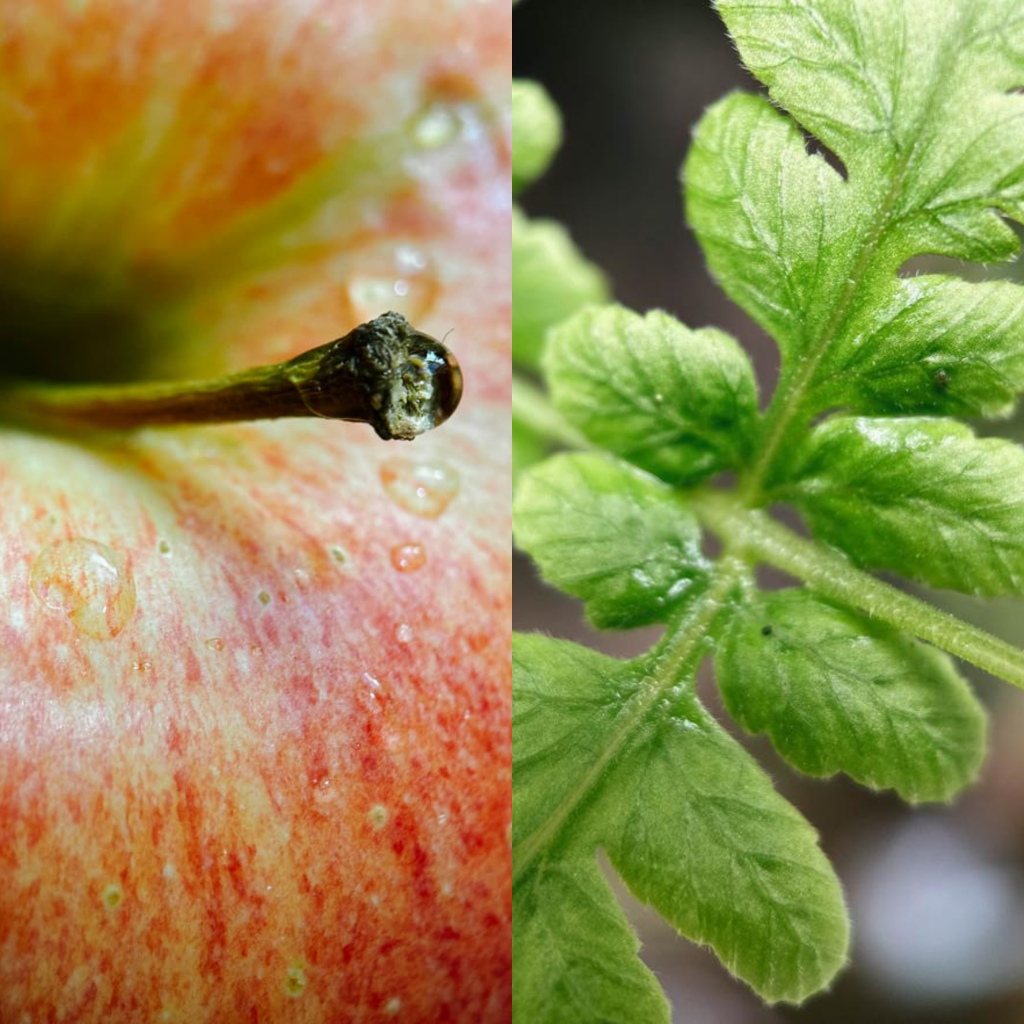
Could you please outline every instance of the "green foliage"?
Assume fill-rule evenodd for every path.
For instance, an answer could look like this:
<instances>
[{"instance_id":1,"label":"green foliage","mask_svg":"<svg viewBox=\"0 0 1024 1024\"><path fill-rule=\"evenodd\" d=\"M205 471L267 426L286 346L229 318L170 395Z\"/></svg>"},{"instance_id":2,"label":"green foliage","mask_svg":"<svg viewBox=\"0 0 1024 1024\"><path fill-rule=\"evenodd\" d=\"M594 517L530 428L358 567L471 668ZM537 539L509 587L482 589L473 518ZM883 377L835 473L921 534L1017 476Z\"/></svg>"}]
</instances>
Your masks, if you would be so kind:
<instances>
[{"instance_id":1,"label":"green foliage","mask_svg":"<svg viewBox=\"0 0 1024 1024\"><path fill-rule=\"evenodd\" d=\"M544 345L546 330L588 303L602 301L607 293L603 276L597 268L581 256L563 227L551 220L529 221L519 211L515 211L512 224L513 358L525 366L537 366Z\"/></svg>"},{"instance_id":2,"label":"green foliage","mask_svg":"<svg viewBox=\"0 0 1024 1024\"><path fill-rule=\"evenodd\" d=\"M1024 450L1014 443L994 439L978 440L969 428L952 420L918 418L876 418L836 416L818 426L794 456L793 483L780 489L803 510L816 535L847 552L856 562L870 567L891 569L934 586L990 595L1024 592Z\"/></svg>"},{"instance_id":3,"label":"green foliage","mask_svg":"<svg viewBox=\"0 0 1024 1024\"><path fill-rule=\"evenodd\" d=\"M549 164L561 141L561 119L557 108L541 85L528 80L514 80L510 96L509 116L512 156L512 184L514 194L541 175Z\"/></svg>"},{"instance_id":4,"label":"green foliage","mask_svg":"<svg viewBox=\"0 0 1024 1024\"><path fill-rule=\"evenodd\" d=\"M984 751L984 713L947 656L857 612L829 604L804 589L787 589L760 596L737 612L716 658L716 674L729 713L751 733L768 733L776 750L795 767L811 776L829 776L841 771L873 789L892 788L907 801L946 801L975 778Z\"/></svg>"},{"instance_id":5,"label":"green foliage","mask_svg":"<svg viewBox=\"0 0 1024 1024\"><path fill-rule=\"evenodd\" d=\"M747 731L765 734L793 768L817 778L843 772L869 787L894 790L908 801L949 801L976 776L985 749L984 713L946 655L915 636L1023 685L1024 653L865 574L860 568L893 570L922 583L982 594L1024 593L1024 452L1006 441L982 440L951 416L1006 416L1024 385L1024 288L1005 282L972 283L950 275L899 276L908 259L929 252L975 261L1006 259L1018 251L1016 235L1000 217L1024 215L1024 24L1017 0L718 0L717 6L748 68L768 86L770 98L733 93L704 114L685 165L686 209L713 274L731 297L772 335L783 357L778 386L762 416L749 362L733 340L713 329L690 330L663 312L643 316L599 301L603 285L556 227L516 221L513 268L517 320L517 354L544 372L553 407L541 412L534 392L520 391L534 433L598 450L555 457L521 472L513 510L515 540L552 584L585 601L590 621L605 629L664 622L665 637L643 658L619 662L578 646L537 636L514 638L513 833L517 1021L665 1022L668 1013L594 859L600 849L630 890L769 1000L799 1001L826 986L844 961L848 929L839 886L810 826L697 701L696 669L712 653L726 709ZM752 569L766 561L814 585L761 594ZM781 501L793 503L813 530L812 542L796 536L763 511ZM702 528L718 536L725 549L715 560L703 555Z\"/></svg>"},{"instance_id":6,"label":"green foliage","mask_svg":"<svg viewBox=\"0 0 1024 1024\"><path fill-rule=\"evenodd\" d=\"M526 472L517 490L513 508L516 542L532 554L548 582L585 601L589 620L600 628L627 628L666 620L674 609L687 601L706 582L708 565L701 552L701 532L695 516L680 505L673 489L629 465L595 454L559 455Z\"/></svg>"},{"instance_id":7,"label":"green foliage","mask_svg":"<svg viewBox=\"0 0 1024 1024\"><path fill-rule=\"evenodd\" d=\"M659 910L683 935L712 946L728 968L754 984L766 999L799 999L822 987L844 960L848 929L840 888L810 826L774 789L768 777L700 705L690 690L674 686L671 668L654 658L622 663L576 645L539 636L515 636L513 646L514 848L521 852L514 895L518 942L533 948L516 962L517 986L526 993L515 1009L521 1020L640 1021L667 1019L650 1009L655 986L634 956L625 962L624 918L596 873L595 849L600 846L633 893ZM617 948L616 959L608 963L595 954L594 940ZM555 837L551 825L565 819L572 823ZM637 993L629 1003L621 1002L625 992Z\"/></svg>"},{"instance_id":8,"label":"green foliage","mask_svg":"<svg viewBox=\"0 0 1024 1024\"><path fill-rule=\"evenodd\" d=\"M693 483L717 471L740 465L753 435L757 398L756 383L749 359L732 338L712 328L691 331L665 312L653 311L642 317L620 306L584 309L552 331L543 366L556 409L590 441L673 483Z\"/></svg>"}]
</instances>

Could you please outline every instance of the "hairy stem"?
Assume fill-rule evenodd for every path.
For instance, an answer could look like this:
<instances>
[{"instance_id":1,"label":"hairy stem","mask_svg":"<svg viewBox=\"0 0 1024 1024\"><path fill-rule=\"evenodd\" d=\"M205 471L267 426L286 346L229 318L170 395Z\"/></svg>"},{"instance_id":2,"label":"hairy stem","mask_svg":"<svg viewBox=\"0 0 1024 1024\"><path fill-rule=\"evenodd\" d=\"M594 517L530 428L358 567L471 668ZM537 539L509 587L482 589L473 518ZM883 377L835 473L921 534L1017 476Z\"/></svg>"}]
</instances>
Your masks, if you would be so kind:
<instances>
[{"instance_id":1,"label":"hairy stem","mask_svg":"<svg viewBox=\"0 0 1024 1024\"><path fill-rule=\"evenodd\" d=\"M860 609L871 616L921 639L1016 686L1024 688L1024 652L977 627L893 587L871 575L855 568L840 554L801 537L760 511L750 509L723 492L699 491L687 498L705 526L732 547L803 580L821 595Z\"/></svg>"}]
</instances>

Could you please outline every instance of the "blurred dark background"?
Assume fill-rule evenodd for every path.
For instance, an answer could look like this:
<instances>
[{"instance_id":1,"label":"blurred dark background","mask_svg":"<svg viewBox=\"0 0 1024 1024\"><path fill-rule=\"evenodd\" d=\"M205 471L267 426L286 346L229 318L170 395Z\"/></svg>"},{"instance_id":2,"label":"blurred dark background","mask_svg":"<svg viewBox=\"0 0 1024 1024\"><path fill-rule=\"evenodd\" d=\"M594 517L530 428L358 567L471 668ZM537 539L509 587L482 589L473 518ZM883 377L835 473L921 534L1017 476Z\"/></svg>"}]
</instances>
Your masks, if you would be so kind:
<instances>
[{"instance_id":1,"label":"blurred dark background","mask_svg":"<svg viewBox=\"0 0 1024 1024\"><path fill-rule=\"evenodd\" d=\"M992 717L990 749L983 779L953 806L908 808L890 796L873 794L838 777L826 783L797 778L762 742L744 740L786 794L816 826L845 886L854 926L852 963L830 991L799 1007L766 1007L707 953L675 935L658 917L621 894L644 943L643 955L669 994L677 1024L864 1024L1024 1024L1024 694L967 669ZM665 308L691 326L718 325L738 336L754 358L765 394L769 394L778 364L773 345L755 325L725 299L708 276L697 243L684 225L678 173L693 127L705 106L733 88L759 88L741 66L708 0L524 0L514 9L515 74L541 81L559 104L565 123L565 141L549 173L522 197L526 211L565 222L582 251L608 273L618 300L638 310ZM647 648L656 632L594 633L582 622L578 605L539 584L528 560L516 560L514 611L516 629L542 629L625 657ZM942 594L945 605L1015 643L1024 645L1024 602L984 602ZM700 687L705 700L727 725L705 665ZM997 431L1024 438L1020 418Z\"/></svg>"}]
</instances>

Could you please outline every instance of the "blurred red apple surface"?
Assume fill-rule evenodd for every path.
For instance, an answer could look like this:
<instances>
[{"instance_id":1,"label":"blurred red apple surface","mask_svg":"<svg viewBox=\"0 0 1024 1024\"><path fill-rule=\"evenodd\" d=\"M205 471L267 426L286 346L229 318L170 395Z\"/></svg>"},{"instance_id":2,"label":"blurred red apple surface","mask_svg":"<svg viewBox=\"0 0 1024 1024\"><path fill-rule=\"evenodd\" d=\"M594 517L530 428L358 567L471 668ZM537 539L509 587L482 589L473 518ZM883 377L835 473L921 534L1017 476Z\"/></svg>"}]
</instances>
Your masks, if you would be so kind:
<instances>
[{"instance_id":1,"label":"blurred red apple surface","mask_svg":"<svg viewBox=\"0 0 1024 1024\"><path fill-rule=\"evenodd\" d=\"M293 356L391 308L449 344L464 368L465 400L449 423L409 444L380 441L368 426L311 419L61 437L0 427L0 1022L26 1022L501 1022L509 1017L507 647L510 599L508 509L509 171L499 108L510 77L510 11L496 0L2 0L0 17L0 376L71 382L205 377Z\"/></svg>"}]
</instances>

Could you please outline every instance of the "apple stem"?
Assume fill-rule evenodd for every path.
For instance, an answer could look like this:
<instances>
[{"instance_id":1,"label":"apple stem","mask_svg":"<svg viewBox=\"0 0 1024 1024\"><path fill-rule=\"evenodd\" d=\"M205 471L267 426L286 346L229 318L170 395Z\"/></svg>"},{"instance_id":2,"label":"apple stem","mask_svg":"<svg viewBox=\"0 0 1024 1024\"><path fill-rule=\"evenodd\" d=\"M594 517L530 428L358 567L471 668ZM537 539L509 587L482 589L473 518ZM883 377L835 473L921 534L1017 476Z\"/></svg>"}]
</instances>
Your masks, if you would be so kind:
<instances>
[{"instance_id":1,"label":"apple stem","mask_svg":"<svg viewBox=\"0 0 1024 1024\"><path fill-rule=\"evenodd\" d=\"M311 416L370 423L380 438L409 440L447 420L460 402L463 376L454 355L439 341L415 329L398 313L388 312L351 330L346 336L313 349L283 363L253 368L210 381L137 383L108 385L59 385L11 381L0 384L0 419L48 431L121 430L143 427L217 423L282 417Z\"/></svg>"}]
</instances>

